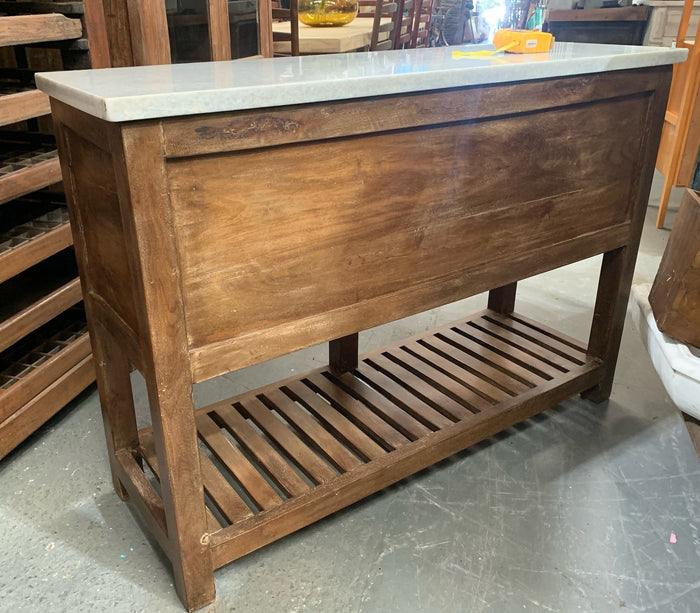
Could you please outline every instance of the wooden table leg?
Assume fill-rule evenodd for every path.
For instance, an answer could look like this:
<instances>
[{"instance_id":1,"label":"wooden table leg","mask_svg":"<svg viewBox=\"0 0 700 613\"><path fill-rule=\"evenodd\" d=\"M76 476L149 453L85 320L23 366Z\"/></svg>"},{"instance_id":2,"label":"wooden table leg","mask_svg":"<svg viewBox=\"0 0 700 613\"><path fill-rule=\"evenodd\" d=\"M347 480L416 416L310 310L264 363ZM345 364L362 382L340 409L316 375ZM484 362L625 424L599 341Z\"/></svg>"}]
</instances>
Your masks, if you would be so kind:
<instances>
[{"instance_id":1,"label":"wooden table leg","mask_svg":"<svg viewBox=\"0 0 700 613\"><path fill-rule=\"evenodd\" d=\"M508 314L514 311L516 293L517 289L517 283L516 282L490 290L488 296L488 308L502 314Z\"/></svg>"},{"instance_id":2,"label":"wooden table leg","mask_svg":"<svg viewBox=\"0 0 700 613\"><path fill-rule=\"evenodd\" d=\"M329 342L329 366L332 372L339 375L355 370L358 365L358 349L359 337L358 332Z\"/></svg>"},{"instance_id":3,"label":"wooden table leg","mask_svg":"<svg viewBox=\"0 0 700 613\"><path fill-rule=\"evenodd\" d=\"M604 254L588 347L588 355L603 360L605 373L601 382L596 386L582 393L582 397L597 403L607 400L610 396L628 302L636 252L626 247L622 247Z\"/></svg>"},{"instance_id":4,"label":"wooden table leg","mask_svg":"<svg viewBox=\"0 0 700 613\"><path fill-rule=\"evenodd\" d=\"M115 464L117 452L123 449L135 450L138 445L138 435L130 377L130 366L125 354L109 332L100 325L95 318L90 318L91 324L90 335L106 438L110 465L115 490L122 499L128 499L128 494L119 479Z\"/></svg>"}]
</instances>

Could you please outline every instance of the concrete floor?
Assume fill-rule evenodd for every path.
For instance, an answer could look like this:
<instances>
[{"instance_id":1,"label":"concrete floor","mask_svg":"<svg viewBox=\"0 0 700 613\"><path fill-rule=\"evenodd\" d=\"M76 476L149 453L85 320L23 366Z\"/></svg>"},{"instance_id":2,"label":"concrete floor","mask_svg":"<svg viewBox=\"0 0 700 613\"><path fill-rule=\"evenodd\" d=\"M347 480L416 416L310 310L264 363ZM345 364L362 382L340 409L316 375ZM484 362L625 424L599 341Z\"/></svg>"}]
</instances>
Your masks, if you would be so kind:
<instances>
[{"instance_id":1,"label":"concrete floor","mask_svg":"<svg viewBox=\"0 0 700 613\"><path fill-rule=\"evenodd\" d=\"M206 613L330 612L399 613L630 611L696 613L700 610L700 467L679 413L666 396L633 325L627 322L612 400L606 405L592 405L577 397L287 538L216 571L217 599ZM182 612L174 591L167 560L152 547L130 510L113 492L107 465L97 394L93 387L0 463L0 612ZM599 257L521 283L517 309L584 341L587 337ZM199 385L195 397L198 406L325 363L326 350L322 346ZM376 347L482 308L486 300L481 296L367 332L360 338L364 349ZM652 281L669 232L654 229L655 208L649 208L635 281ZM143 400L143 385L136 379L136 400ZM658 176L650 202L658 203ZM677 206L681 190L674 191L672 206Z\"/></svg>"}]
</instances>

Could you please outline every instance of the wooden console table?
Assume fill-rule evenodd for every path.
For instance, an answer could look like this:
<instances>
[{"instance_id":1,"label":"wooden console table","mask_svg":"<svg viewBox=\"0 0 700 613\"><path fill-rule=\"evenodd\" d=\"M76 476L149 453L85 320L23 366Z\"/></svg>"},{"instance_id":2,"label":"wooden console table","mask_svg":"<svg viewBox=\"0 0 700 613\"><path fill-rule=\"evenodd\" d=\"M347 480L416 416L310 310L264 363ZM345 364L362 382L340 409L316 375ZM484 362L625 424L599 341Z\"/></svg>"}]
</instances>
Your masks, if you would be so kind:
<instances>
[{"instance_id":1,"label":"wooden console table","mask_svg":"<svg viewBox=\"0 0 700 613\"><path fill-rule=\"evenodd\" d=\"M199 608L215 599L213 570L576 394L601 402L609 396L673 63L685 58L682 50L558 44L549 55L453 60L448 48L38 75L39 86L50 94L69 199L115 487L120 496L130 499L172 562L177 591L188 610ZM602 252L604 257L588 345L514 313L516 281ZM330 342L330 366L195 410L192 384L326 340ZM448 326L357 358L357 331L491 289L488 310ZM137 431L129 377L130 364L141 370L147 383L153 426Z\"/></svg>"}]
</instances>

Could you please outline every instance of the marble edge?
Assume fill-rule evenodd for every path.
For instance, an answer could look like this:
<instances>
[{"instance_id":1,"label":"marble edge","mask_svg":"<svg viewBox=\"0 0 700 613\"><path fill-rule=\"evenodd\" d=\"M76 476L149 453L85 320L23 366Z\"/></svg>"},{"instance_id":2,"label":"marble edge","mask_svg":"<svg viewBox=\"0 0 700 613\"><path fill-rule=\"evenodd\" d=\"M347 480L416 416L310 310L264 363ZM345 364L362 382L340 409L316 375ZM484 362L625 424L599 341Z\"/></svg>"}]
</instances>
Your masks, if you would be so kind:
<instances>
[{"instance_id":1,"label":"marble edge","mask_svg":"<svg viewBox=\"0 0 700 613\"><path fill-rule=\"evenodd\" d=\"M60 81L60 73L39 73L35 75L37 87L52 97L98 118L111 122L121 122L283 106L288 105L370 97L449 88L511 82L667 65L684 61L688 53L686 49L648 47L649 52L592 57L580 59L554 58L547 61L517 64L451 66L424 72L368 75L332 81L323 80L292 83L275 83L245 87L195 90L119 96L102 97ZM470 58L462 61L483 63L484 59ZM268 59L247 61L273 61Z\"/></svg>"}]
</instances>

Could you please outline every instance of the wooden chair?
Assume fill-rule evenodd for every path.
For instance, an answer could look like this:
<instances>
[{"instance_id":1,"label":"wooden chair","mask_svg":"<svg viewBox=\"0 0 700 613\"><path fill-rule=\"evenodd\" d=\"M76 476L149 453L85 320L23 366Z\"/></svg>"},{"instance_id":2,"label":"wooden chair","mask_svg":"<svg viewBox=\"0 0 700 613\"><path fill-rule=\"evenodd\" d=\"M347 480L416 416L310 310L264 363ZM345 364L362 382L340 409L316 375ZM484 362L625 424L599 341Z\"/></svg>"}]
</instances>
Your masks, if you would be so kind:
<instances>
[{"instance_id":1,"label":"wooden chair","mask_svg":"<svg viewBox=\"0 0 700 613\"><path fill-rule=\"evenodd\" d=\"M272 21L290 21L290 33L272 32L273 42L290 42L290 53L274 53L278 56L296 56L300 55L299 48L299 31L298 8L298 0L289 0L289 8L284 8L280 6L272 6L271 11Z\"/></svg>"},{"instance_id":2,"label":"wooden chair","mask_svg":"<svg viewBox=\"0 0 700 613\"><path fill-rule=\"evenodd\" d=\"M663 227L672 186L687 187L691 182L700 144L700 46L700 22L694 40L686 40L687 31L693 7L693 0L685 0L683 11L676 40L676 47L688 49L689 54L686 62L673 66L673 76L656 164L656 168L664 175L664 180L656 225L657 229Z\"/></svg>"},{"instance_id":3,"label":"wooden chair","mask_svg":"<svg viewBox=\"0 0 700 613\"><path fill-rule=\"evenodd\" d=\"M110 51L114 66L171 64L171 46L165 2L158 0L146 2L134 2L130 0L112 0L105 16ZM213 61L230 60L232 56L229 13L227 0L207 0L207 16L193 15L185 15L183 17L200 18L202 26L207 28L209 42L208 59ZM258 56L273 57L272 18L271 0L258 0Z\"/></svg>"},{"instance_id":4,"label":"wooden chair","mask_svg":"<svg viewBox=\"0 0 700 613\"><path fill-rule=\"evenodd\" d=\"M433 12L434 0L415 0L416 4L414 22L413 21L411 48L427 47L430 31L430 22Z\"/></svg>"},{"instance_id":5,"label":"wooden chair","mask_svg":"<svg viewBox=\"0 0 700 613\"><path fill-rule=\"evenodd\" d=\"M398 11L398 3L385 0L358 0L358 18L374 18L372 34L369 51L373 51L390 50L395 48L396 38L395 34L399 14ZM391 21L385 21L388 17Z\"/></svg>"},{"instance_id":6,"label":"wooden chair","mask_svg":"<svg viewBox=\"0 0 700 613\"><path fill-rule=\"evenodd\" d=\"M398 0L397 5L398 16L395 30L394 49L410 48L413 47L413 36L414 22L416 10L416 4L422 0Z\"/></svg>"}]
</instances>

